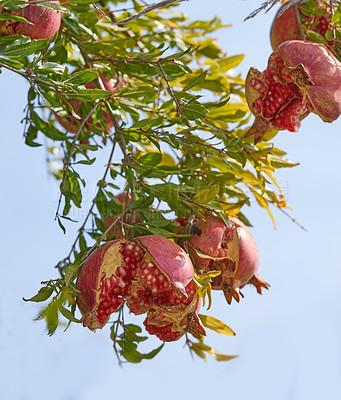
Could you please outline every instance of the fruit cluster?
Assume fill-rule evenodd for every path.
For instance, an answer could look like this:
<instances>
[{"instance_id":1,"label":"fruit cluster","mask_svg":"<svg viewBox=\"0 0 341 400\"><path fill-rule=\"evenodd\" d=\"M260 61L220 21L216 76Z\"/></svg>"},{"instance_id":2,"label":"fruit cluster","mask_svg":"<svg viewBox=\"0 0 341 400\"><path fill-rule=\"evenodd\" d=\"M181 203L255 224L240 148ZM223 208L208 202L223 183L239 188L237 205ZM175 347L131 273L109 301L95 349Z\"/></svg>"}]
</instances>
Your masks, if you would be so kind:
<instances>
[{"instance_id":1,"label":"fruit cluster","mask_svg":"<svg viewBox=\"0 0 341 400\"><path fill-rule=\"evenodd\" d=\"M205 333L198 314L201 303L197 285L193 279L195 271L198 276L216 271L220 274L213 278L211 284L212 289L222 291L229 305L233 298L238 302L243 295L241 289L247 284L253 284L257 289L258 293L262 294L262 288L268 288L268 283L257 275L259 256L257 247L249 231L241 221L234 217L229 217L229 225L216 216L207 216L205 220L192 217L176 219L173 224L183 232L189 233L189 237L178 241L181 247L173 241L156 235L137 237L132 240L125 240L119 224L117 231L111 230L116 239L108 242L92 253L85 262L79 274L76 287L79 292L77 302L83 316L82 321L85 326L92 330L103 328L111 316L122 304L127 304L131 313L138 315L147 313L144 325L148 333L156 335L161 341L174 341L189 333L198 338ZM116 199L121 202L130 201L126 193L120 193ZM111 228L112 216L104 220L107 227Z\"/></svg>"}]
</instances>

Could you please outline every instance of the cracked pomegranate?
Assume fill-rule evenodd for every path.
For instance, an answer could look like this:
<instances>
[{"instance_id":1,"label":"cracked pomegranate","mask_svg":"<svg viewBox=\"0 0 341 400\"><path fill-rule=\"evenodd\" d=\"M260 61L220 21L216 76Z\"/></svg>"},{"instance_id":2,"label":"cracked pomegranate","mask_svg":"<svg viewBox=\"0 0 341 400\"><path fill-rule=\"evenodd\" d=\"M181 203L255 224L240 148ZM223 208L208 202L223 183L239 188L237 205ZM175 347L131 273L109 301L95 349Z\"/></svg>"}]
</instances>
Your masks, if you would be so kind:
<instances>
[{"instance_id":1,"label":"cracked pomegranate","mask_svg":"<svg viewBox=\"0 0 341 400\"><path fill-rule=\"evenodd\" d=\"M7 13L15 16L19 16L24 18L32 24L20 21L4 20L0 21L0 36L17 35L24 35L29 37L32 39L52 39L59 29L61 24L61 13L45 7L30 4L25 7L15 11L6 10L5 8L2 9L2 13ZM60 5L60 1L49 1L53 3ZM32 0L28 1L32 3Z\"/></svg>"},{"instance_id":2,"label":"cracked pomegranate","mask_svg":"<svg viewBox=\"0 0 341 400\"><path fill-rule=\"evenodd\" d=\"M151 235L136 238L132 241L118 240L108 242L91 254L84 264L78 278L76 287L79 291L77 302L83 317L81 322L91 330L102 328L107 322L111 314L117 310L119 306L126 302L131 312L137 315L147 313L144 324L148 332L157 336L160 340L167 341L177 340L186 333L192 333L196 338L205 333L198 316L200 302L193 279L194 273L193 266L187 254L177 245L173 242L160 236Z\"/></svg>"},{"instance_id":3,"label":"cracked pomegranate","mask_svg":"<svg viewBox=\"0 0 341 400\"><path fill-rule=\"evenodd\" d=\"M189 251L193 258L195 266L200 274L215 270L222 273L213 279L211 284L213 289L218 290L223 290L226 300L230 304L233 298L238 302L244 296L240 289L247 284L253 284L257 289L258 293L262 294L262 288L268 289L269 284L257 274L259 262L259 256L257 247L250 233L244 224L238 219L234 217L229 217L230 225L229 227L220 219L216 217L207 217L206 220L200 220L193 226L192 235L187 241Z\"/></svg>"},{"instance_id":4,"label":"cracked pomegranate","mask_svg":"<svg viewBox=\"0 0 341 400\"><path fill-rule=\"evenodd\" d=\"M279 47L279 51L270 55L267 68L263 73L254 68L250 69L246 78L245 89L247 101L251 111L256 117L254 123L247 133L246 137L254 135L256 144L264 135L268 129L285 130L297 132L301 124L301 120L311 112L317 113L324 122L331 122L338 118L341 112L341 64L336 58L325 46L316 43L293 40L282 43Z\"/></svg>"},{"instance_id":5,"label":"cracked pomegranate","mask_svg":"<svg viewBox=\"0 0 341 400\"><path fill-rule=\"evenodd\" d=\"M305 28L319 34L324 38L330 25L331 19L330 5L329 2L319 2L317 8L321 15L307 16L302 11L300 5L297 6L298 15L296 12L295 5L288 8L283 12L283 10L286 5L282 5L277 12L272 24L270 32L270 38L272 49L276 52L280 44L289 40L305 40L300 29L300 23L305 24ZM333 45L333 42L327 41L328 45Z\"/></svg>"}]
</instances>

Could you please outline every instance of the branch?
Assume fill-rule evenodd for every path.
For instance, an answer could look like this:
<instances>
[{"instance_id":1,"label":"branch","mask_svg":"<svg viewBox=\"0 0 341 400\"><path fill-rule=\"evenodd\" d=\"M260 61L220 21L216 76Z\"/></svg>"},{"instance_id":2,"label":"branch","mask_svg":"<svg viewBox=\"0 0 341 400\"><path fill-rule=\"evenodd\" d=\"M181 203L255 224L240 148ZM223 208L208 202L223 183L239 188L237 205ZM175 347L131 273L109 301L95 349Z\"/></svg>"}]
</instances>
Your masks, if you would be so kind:
<instances>
[{"instance_id":1,"label":"branch","mask_svg":"<svg viewBox=\"0 0 341 400\"><path fill-rule=\"evenodd\" d=\"M147 13L158 8L162 8L166 7L172 3L176 3L186 1L188 0L165 0L158 3L153 4L147 7L141 11L133 15L132 16L116 22L117 25L122 25L127 23L138 18Z\"/></svg>"},{"instance_id":2,"label":"branch","mask_svg":"<svg viewBox=\"0 0 341 400\"><path fill-rule=\"evenodd\" d=\"M78 234L67 257L64 259L70 261L70 258L75 248L78 241L79 237L84 229L87 222L89 218L96 203L96 199L98 192L92 201L92 204L84 221L82 225L79 229ZM107 175L110 168L112 158L113 158L116 143L114 141L113 144L111 152L109 156L108 163L101 181L105 181ZM110 229L105 232L107 233L117 221L115 220L113 224L111 224L109 228Z\"/></svg>"},{"instance_id":3,"label":"branch","mask_svg":"<svg viewBox=\"0 0 341 400\"><path fill-rule=\"evenodd\" d=\"M95 104L80 125L75 136L69 153L68 158L65 164L63 177L62 186L58 202L55 219L57 219L59 215L59 210L61 203L62 198L64 191L67 177L67 173L69 168L71 164L71 158L73 153L76 146L76 142L80 133L83 128L85 124L91 116L102 100L100 99L95 101Z\"/></svg>"},{"instance_id":4,"label":"branch","mask_svg":"<svg viewBox=\"0 0 341 400\"><path fill-rule=\"evenodd\" d=\"M161 61L158 61L157 63L160 69L164 79L166 82L171 95L176 104L177 110L181 117L184 123L186 124L186 121L182 114L180 105L172 89L165 73L162 66Z\"/></svg>"}]
</instances>

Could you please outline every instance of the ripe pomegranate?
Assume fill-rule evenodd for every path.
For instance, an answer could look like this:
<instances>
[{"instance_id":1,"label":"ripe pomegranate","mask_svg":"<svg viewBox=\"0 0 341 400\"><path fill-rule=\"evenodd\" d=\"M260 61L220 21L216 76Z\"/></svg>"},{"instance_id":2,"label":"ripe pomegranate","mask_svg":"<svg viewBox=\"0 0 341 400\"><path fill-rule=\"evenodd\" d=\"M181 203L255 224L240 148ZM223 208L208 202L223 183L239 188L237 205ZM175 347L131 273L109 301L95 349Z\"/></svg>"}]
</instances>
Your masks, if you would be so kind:
<instances>
[{"instance_id":1,"label":"ripe pomegranate","mask_svg":"<svg viewBox=\"0 0 341 400\"><path fill-rule=\"evenodd\" d=\"M258 293L262 294L262 287L268 289L269 286L266 281L259 277L257 273L259 262L259 256L257 247L250 233L245 225L238 219L234 217L229 217L230 225L229 227L219 218L211 216L195 223L192 229L192 235L187 241L189 251L193 258L195 266L199 273L206 273L213 270L221 271L220 275L214 278L211 283L212 289L223 290L227 302L231 304L233 298L238 302L243 295L240 289L248 283L256 286Z\"/></svg>"},{"instance_id":2,"label":"ripe pomegranate","mask_svg":"<svg viewBox=\"0 0 341 400\"><path fill-rule=\"evenodd\" d=\"M276 52L280 44L289 40L302 40L306 39L303 37L299 28L299 20L303 24L307 24L306 28L319 34L324 37L331 21L330 2L319 2L317 9L318 8L321 15L309 16L304 15L301 10L299 5L297 4L299 16L296 15L295 5L288 8L283 12L283 8L287 5L282 5L279 9L273 21L270 32L270 38L272 49ZM327 44L333 45L332 41Z\"/></svg>"},{"instance_id":3,"label":"ripe pomegranate","mask_svg":"<svg viewBox=\"0 0 341 400\"><path fill-rule=\"evenodd\" d=\"M255 144L261 139L268 129L287 130L296 133L301 125L300 121L311 112L317 113L324 122L331 122L337 119L341 112L341 63L326 47L321 44L296 40L291 40L281 44L277 52L272 53L269 59L267 68L263 73L254 68L250 69L246 78L245 89L247 101L251 111L256 117L253 125L245 136L255 135Z\"/></svg>"},{"instance_id":4,"label":"ripe pomegranate","mask_svg":"<svg viewBox=\"0 0 341 400\"><path fill-rule=\"evenodd\" d=\"M2 13L7 13L12 15L24 17L28 21L32 23L32 25L25 22L19 22L8 20L0 21L0 36L17 35L24 35L29 37L32 39L52 39L61 26L61 13L45 7L31 4L25 7L15 11L6 10L5 8L2 9ZM51 2L60 5L60 1L49 1ZM30 4L33 0L29 0Z\"/></svg>"},{"instance_id":5,"label":"ripe pomegranate","mask_svg":"<svg viewBox=\"0 0 341 400\"><path fill-rule=\"evenodd\" d=\"M115 312L119 306L126 302L131 312L137 315L147 313L144 324L148 332L157 336L160 340L167 341L177 340L187 332L197 337L206 333L198 316L200 302L193 279L194 273L194 268L187 253L172 241L160 236L151 235L136 238L132 241L116 240L105 243L102 247L94 251L85 262L80 272L76 286L79 291L77 302L83 316L82 321L84 325L93 330L102 328L107 322L111 313Z\"/></svg>"},{"instance_id":6,"label":"ripe pomegranate","mask_svg":"<svg viewBox=\"0 0 341 400\"><path fill-rule=\"evenodd\" d=\"M77 133L80 125L80 121L75 119L70 112L69 116L62 117L55 113L55 116L60 125L69 132L73 133ZM104 76L100 75L100 77L106 90L114 94L116 93L118 89L125 86L125 82L120 77L118 84L114 87ZM82 101L77 99L69 99L68 101L71 105L75 112L79 115L81 110L82 105ZM113 123L109 113L105 111L103 115L108 127L111 128L113 125ZM84 126L87 130L87 131L91 132L90 124L94 122L90 117ZM88 89L95 89L96 87L95 82L91 81L84 86ZM96 126L100 126L99 122Z\"/></svg>"}]
</instances>

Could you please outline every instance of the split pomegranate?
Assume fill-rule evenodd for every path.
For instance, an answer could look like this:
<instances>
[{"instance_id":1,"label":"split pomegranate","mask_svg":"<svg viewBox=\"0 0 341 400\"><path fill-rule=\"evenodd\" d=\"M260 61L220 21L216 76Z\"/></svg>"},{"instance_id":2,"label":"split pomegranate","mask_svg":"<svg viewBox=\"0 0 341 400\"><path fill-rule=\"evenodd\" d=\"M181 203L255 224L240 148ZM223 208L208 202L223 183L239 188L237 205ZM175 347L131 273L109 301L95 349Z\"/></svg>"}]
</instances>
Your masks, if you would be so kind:
<instances>
[{"instance_id":1,"label":"split pomegranate","mask_svg":"<svg viewBox=\"0 0 341 400\"><path fill-rule=\"evenodd\" d=\"M269 286L266 281L259 277L257 273L259 262L259 256L257 247L250 233L245 225L238 219L234 217L229 217L230 224L229 228L220 218L210 216L203 220L196 222L192 230L192 235L187 241L189 251L193 258L195 266L200 274L215 270L222 272L217 277L213 278L211 285L214 290L223 290L227 302L231 304L233 298L238 302L244 296L240 289L245 285L249 283L254 285L261 295L263 286L267 290Z\"/></svg>"},{"instance_id":2,"label":"split pomegranate","mask_svg":"<svg viewBox=\"0 0 341 400\"><path fill-rule=\"evenodd\" d=\"M147 331L164 341L172 341L178 339L188 332L197 337L205 333L198 316L200 302L193 279L194 273L194 268L186 252L172 241L160 236L151 235L136 238L132 241L118 240L108 242L91 254L84 264L78 278L76 287L79 292L77 303L83 316L82 321L84 325L93 330L102 328L107 322L111 314L117 310L119 306L126 302L131 312L137 315L147 313L146 319L144 323Z\"/></svg>"},{"instance_id":3,"label":"split pomegranate","mask_svg":"<svg viewBox=\"0 0 341 400\"><path fill-rule=\"evenodd\" d=\"M250 69L246 78L245 89L247 101L251 111L256 117L254 123L247 133L246 137L254 135L256 144L264 135L268 129L286 130L296 133L301 125L300 121L311 112L317 113L324 122L331 122L337 119L341 112L341 63L326 47L321 44L296 40L283 42L279 47L278 52L272 53L269 59L267 68L263 73L254 68Z\"/></svg>"},{"instance_id":4,"label":"split pomegranate","mask_svg":"<svg viewBox=\"0 0 341 400\"><path fill-rule=\"evenodd\" d=\"M4 7L1 12L17 16L24 17L27 21L32 22L30 23L8 20L0 21L0 36L17 35L24 35L29 37L32 39L52 39L59 29L61 24L61 13L46 7L30 4L25 7L15 11L6 10ZM49 1L51 2L60 5L60 1ZM34 1L29 0L30 3Z\"/></svg>"},{"instance_id":5,"label":"split pomegranate","mask_svg":"<svg viewBox=\"0 0 341 400\"><path fill-rule=\"evenodd\" d=\"M307 16L302 13L300 5L297 5L297 13L294 5L289 7L283 12L285 4L280 7L273 21L270 32L270 38L272 49L276 52L280 44L289 40L304 40L305 38L300 30L300 23L305 24L306 28L321 35L324 39L331 21L330 2L319 2L317 7L321 15ZM333 45L333 43L327 41L328 45Z\"/></svg>"},{"instance_id":6,"label":"split pomegranate","mask_svg":"<svg viewBox=\"0 0 341 400\"><path fill-rule=\"evenodd\" d=\"M72 133L77 133L81 122L73 117L71 113L67 116L62 117L56 113L54 113L57 120L63 128ZM104 86L105 90L109 91L114 94L121 88L125 86L123 79L119 78L119 81L115 87L103 76L101 74L100 77ZM68 101L71 105L75 112L80 115L82 105L83 101L76 99L69 99ZM112 128L113 124L110 114L106 111L104 111L103 116L107 124L108 128ZM94 122L90 117L84 125L84 126L88 132L91 132L91 127L88 125ZM88 89L93 89L97 88L94 82L92 81L84 85ZM97 126L101 126L98 123Z\"/></svg>"}]
</instances>

